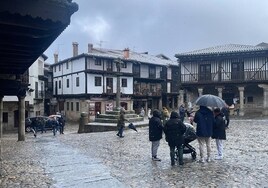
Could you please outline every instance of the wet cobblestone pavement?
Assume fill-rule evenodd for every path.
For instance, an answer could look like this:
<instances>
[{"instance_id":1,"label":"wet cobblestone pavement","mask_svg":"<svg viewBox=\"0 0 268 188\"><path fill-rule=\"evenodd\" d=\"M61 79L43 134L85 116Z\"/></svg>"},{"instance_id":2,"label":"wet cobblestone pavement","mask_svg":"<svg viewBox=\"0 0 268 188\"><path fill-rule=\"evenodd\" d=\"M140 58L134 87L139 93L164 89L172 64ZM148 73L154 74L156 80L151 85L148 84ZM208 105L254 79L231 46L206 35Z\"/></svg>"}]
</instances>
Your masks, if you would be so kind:
<instances>
[{"instance_id":1,"label":"wet cobblestone pavement","mask_svg":"<svg viewBox=\"0 0 268 188\"><path fill-rule=\"evenodd\" d=\"M224 159L220 161L213 160L209 163L202 164L192 160L190 154L184 154L184 166L170 166L169 149L167 144L163 138L159 147L158 156L163 160L160 162L151 161L150 150L150 143L148 140L148 128L139 128L137 133L132 130L125 131L125 137L121 139L117 137L115 132L77 134L78 126L68 126L64 135L58 135L54 137L51 132L40 134L35 139L32 134L26 134L26 142L17 142L17 134L5 134L1 142L2 151L1 155L2 159L0 169L1 176L0 183L0 188L13 187L109 187L146 187L150 188L173 187L268 187L268 146L267 142L268 124L268 119L248 120L231 120L230 127L227 131L227 141L224 143L225 153ZM217 154L214 139L212 145L213 154ZM196 148L198 153L197 140L190 143Z\"/></svg>"}]
</instances>

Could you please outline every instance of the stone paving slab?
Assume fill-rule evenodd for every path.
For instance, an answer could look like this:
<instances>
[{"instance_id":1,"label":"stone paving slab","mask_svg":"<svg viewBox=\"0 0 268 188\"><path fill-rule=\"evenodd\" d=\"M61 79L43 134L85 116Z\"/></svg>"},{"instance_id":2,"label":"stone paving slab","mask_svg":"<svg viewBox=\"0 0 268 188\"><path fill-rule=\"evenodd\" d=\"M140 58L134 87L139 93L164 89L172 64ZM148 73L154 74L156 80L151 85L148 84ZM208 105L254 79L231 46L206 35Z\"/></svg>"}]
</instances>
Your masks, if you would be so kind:
<instances>
[{"instance_id":1,"label":"stone paving slab","mask_svg":"<svg viewBox=\"0 0 268 188\"><path fill-rule=\"evenodd\" d=\"M201 164L191 159L191 154L184 155L185 166L170 166L169 149L163 137L160 144L158 155L162 160L161 162L155 162L151 160L150 152L151 144L148 140L148 127L138 128L138 133L131 130L124 131L125 137L122 139L117 137L115 132L77 134L78 125L72 126L67 126L66 134L54 137L51 132L40 134L35 139L32 134L26 134L26 142L16 142L17 134L11 134L5 135L2 144L2 156L3 160L1 164L3 169L0 181L0 187L52 187L123 187L145 188L180 187L247 187L268 187L268 146L267 141L268 123L268 119L249 119L245 120L239 119L235 120L231 119L230 127L227 131L227 139L224 143L225 153L224 159L220 161L213 160L209 163ZM198 154L198 144L196 140L190 143L196 148ZM212 145L213 154L217 154L214 139ZM74 171L69 172L70 168Z\"/></svg>"}]
</instances>

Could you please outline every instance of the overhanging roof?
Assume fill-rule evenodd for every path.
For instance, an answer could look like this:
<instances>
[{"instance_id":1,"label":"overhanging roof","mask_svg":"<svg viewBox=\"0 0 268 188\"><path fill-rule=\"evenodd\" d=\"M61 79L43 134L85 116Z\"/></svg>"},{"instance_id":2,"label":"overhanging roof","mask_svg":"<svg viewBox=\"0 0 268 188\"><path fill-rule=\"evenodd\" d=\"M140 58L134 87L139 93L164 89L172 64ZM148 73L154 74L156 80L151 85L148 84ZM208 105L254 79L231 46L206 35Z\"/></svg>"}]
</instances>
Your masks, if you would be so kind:
<instances>
[{"instance_id":1,"label":"overhanging roof","mask_svg":"<svg viewBox=\"0 0 268 188\"><path fill-rule=\"evenodd\" d=\"M70 18L73 13L78 10L78 5L70 0L17 0L4 0L0 2L0 34L1 38L0 43L0 74L23 74L31 65L50 45L70 23Z\"/></svg>"},{"instance_id":2,"label":"overhanging roof","mask_svg":"<svg viewBox=\"0 0 268 188\"><path fill-rule=\"evenodd\" d=\"M215 56L231 54L236 54L241 53L239 54L246 53L244 54L253 53L258 53L267 52L268 50L268 46L266 43L262 43L256 46L248 45L230 44L217 46L203 49L193 51L184 53L176 54L175 57L180 58L194 57L206 56Z\"/></svg>"}]
</instances>

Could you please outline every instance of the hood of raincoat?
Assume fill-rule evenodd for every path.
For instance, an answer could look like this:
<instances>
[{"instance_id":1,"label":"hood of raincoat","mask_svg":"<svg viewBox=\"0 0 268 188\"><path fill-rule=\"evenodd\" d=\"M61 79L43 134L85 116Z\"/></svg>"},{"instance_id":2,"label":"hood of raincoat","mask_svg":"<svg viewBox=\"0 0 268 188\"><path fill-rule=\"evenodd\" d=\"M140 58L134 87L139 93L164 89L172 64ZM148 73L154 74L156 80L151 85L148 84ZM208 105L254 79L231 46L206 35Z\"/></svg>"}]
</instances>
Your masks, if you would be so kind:
<instances>
[{"instance_id":1,"label":"hood of raincoat","mask_svg":"<svg viewBox=\"0 0 268 188\"><path fill-rule=\"evenodd\" d=\"M156 117L161 118L161 112L160 111L156 109L156 110L153 111L153 117Z\"/></svg>"},{"instance_id":2,"label":"hood of raincoat","mask_svg":"<svg viewBox=\"0 0 268 188\"><path fill-rule=\"evenodd\" d=\"M171 114L170 119L174 119L179 118L179 114L176 112L175 111L171 112Z\"/></svg>"},{"instance_id":3,"label":"hood of raincoat","mask_svg":"<svg viewBox=\"0 0 268 188\"><path fill-rule=\"evenodd\" d=\"M212 112L208 107L204 106L200 106L200 107L199 111L203 114L211 113Z\"/></svg>"}]
</instances>

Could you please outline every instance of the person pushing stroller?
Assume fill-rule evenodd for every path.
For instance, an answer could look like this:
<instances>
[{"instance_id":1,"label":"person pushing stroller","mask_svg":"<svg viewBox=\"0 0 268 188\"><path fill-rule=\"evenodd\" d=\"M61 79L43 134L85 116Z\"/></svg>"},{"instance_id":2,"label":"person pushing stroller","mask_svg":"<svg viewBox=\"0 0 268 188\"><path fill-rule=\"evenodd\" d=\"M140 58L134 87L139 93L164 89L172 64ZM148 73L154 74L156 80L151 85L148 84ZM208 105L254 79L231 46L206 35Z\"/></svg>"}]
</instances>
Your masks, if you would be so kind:
<instances>
[{"instance_id":1,"label":"person pushing stroller","mask_svg":"<svg viewBox=\"0 0 268 188\"><path fill-rule=\"evenodd\" d=\"M179 118L179 114L177 112L173 111L171 114L170 118L166 123L164 127L164 132L166 136L166 141L167 141L170 148L170 152L171 164L173 167L175 164L175 150L177 147L179 161L179 165L183 165L183 147L184 139L183 134L184 134L186 130L186 126L183 123Z\"/></svg>"}]
</instances>

